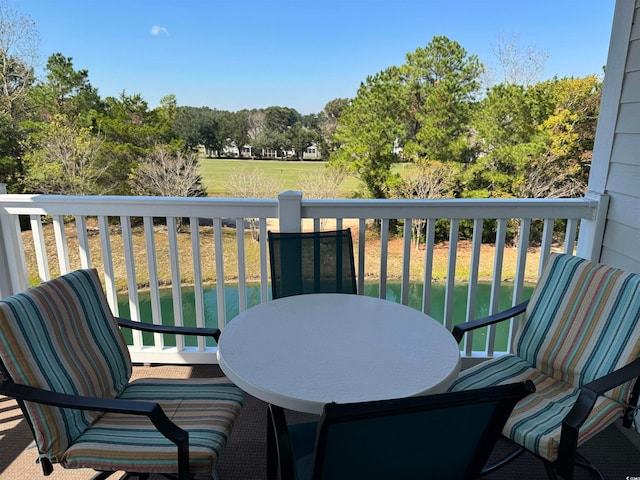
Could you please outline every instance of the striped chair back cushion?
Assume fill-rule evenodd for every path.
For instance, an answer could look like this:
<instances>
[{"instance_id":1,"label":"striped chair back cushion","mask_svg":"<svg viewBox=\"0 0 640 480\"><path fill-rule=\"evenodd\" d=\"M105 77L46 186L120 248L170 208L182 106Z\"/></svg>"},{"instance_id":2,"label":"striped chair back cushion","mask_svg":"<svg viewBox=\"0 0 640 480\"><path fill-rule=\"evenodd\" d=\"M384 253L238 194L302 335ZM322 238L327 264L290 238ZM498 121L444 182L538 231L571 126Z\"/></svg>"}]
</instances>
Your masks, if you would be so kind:
<instances>
[{"instance_id":1,"label":"striped chair back cushion","mask_svg":"<svg viewBox=\"0 0 640 480\"><path fill-rule=\"evenodd\" d=\"M551 254L529 302L523 323L515 338L515 353L549 376L579 387L634 360L640 353L640 275L634 274L565 254ZM607 393L610 398L619 402L626 402L632 385L627 383Z\"/></svg>"},{"instance_id":2,"label":"striped chair back cushion","mask_svg":"<svg viewBox=\"0 0 640 480\"><path fill-rule=\"evenodd\" d=\"M0 358L12 380L16 383L63 393L114 398L123 391L131 376L131 362L125 341L107 303L96 269L76 271L0 301ZM25 406L31 421L39 450L55 463L66 449L101 413L58 408L27 402Z\"/></svg>"}]
</instances>

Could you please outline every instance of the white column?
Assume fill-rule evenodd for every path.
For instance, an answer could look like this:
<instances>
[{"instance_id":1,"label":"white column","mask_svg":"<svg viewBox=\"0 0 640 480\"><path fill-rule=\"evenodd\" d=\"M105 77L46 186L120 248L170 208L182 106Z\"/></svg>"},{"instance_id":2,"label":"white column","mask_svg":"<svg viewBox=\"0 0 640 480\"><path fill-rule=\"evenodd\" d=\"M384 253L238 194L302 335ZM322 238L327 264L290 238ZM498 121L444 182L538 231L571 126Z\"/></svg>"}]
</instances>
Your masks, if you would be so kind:
<instances>
[{"instance_id":1,"label":"white column","mask_svg":"<svg viewBox=\"0 0 640 480\"><path fill-rule=\"evenodd\" d=\"M6 272L0 275L0 299L10 295L12 293L9 275L7 273L9 272L8 265L8 260L6 256L7 250L6 246L4 244L4 238L3 232L2 221L0 221L0 244L3 248L0 248L0 272ZM0 194L7 194L6 188L6 184L0 182Z\"/></svg>"},{"instance_id":2,"label":"white column","mask_svg":"<svg viewBox=\"0 0 640 480\"><path fill-rule=\"evenodd\" d=\"M23 255L20 229L17 217L11 216L0 209L0 299L17 293L26 289L28 285L28 280L26 270L26 263ZM6 185L0 182L0 195L6 195Z\"/></svg>"},{"instance_id":3,"label":"white column","mask_svg":"<svg viewBox=\"0 0 640 480\"><path fill-rule=\"evenodd\" d=\"M610 196L590 191L584 197L588 199L597 201L598 205L592 219L582 219L580 223L580 229L577 246L576 255L591 261L599 261L602 248Z\"/></svg>"}]
</instances>

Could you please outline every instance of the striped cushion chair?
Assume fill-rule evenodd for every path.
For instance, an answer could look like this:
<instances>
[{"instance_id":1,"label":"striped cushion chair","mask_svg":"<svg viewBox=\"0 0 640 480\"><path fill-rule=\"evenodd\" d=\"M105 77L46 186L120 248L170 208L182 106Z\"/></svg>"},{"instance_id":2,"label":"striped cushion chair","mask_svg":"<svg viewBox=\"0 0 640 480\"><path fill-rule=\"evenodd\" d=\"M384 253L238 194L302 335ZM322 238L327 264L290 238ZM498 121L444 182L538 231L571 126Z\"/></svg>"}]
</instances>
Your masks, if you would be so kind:
<instances>
[{"instance_id":1,"label":"striped cushion chair","mask_svg":"<svg viewBox=\"0 0 640 480\"><path fill-rule=\"evenodd\" d=\"M195 474L215 475L215 466L244 402L244 393L224 377L209 379L142 379L130 382L132 367L129 353L119 326L140 323L114 318L108 306L96 269L86 269L65 275L0 301L0 364L5 380L0 383L0 393L16 398L32 428L45 476L50 474L55 462L66 468L91 468L101 472L96 478L104 478L113 472L177 474L178 478L191 478ZM217 339L219 329L182 328L181 333L210 335ZM179 329L165 326L166 331Z\"/></svg>"},{"instance_id":2,"label":"striped cushion chair","mask_svg":"<svg viewBox=\"0 0 640 480\"><path fill-rule=\"evenodd\" d=\"M524 314L514 339L511 353L497 357L463 371L449 390L458 391L528 380L534 381L536 391L515 407L502 433L519 446L512 454L485 469L485 473L495 470L512 460L525 450L543 459L549 478L556 478L556 473L566 479L572 478L575 463L599 473L596 468L577 453L576 448L622 416L626 427L631 425L633 406L637 404L640 368L640 276L565 254L551 254L530 300L503 313L457 326L453 333L459 342L466 331Z\"/></svg>"}]
</instances>

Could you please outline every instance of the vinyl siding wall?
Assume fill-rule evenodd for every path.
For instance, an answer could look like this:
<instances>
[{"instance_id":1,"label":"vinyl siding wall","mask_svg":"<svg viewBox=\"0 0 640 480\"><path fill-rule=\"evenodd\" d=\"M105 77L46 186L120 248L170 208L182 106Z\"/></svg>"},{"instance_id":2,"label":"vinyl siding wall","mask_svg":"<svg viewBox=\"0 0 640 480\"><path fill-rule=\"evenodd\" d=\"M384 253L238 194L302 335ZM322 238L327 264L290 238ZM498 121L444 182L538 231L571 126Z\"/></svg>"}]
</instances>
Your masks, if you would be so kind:
<instances>
[{"instance_id":1,"label":"vinyl siding wall","mask_svg":"<svg viewBox=\"0 0 640 480\"><path fill-rule=\"evenodd\" d=\"M640 274L640 0L618 0L615 13L602 103L590 182L590 190L609 195L610 200L603 240L600 262Z\"/></svg>"}]
</instances>

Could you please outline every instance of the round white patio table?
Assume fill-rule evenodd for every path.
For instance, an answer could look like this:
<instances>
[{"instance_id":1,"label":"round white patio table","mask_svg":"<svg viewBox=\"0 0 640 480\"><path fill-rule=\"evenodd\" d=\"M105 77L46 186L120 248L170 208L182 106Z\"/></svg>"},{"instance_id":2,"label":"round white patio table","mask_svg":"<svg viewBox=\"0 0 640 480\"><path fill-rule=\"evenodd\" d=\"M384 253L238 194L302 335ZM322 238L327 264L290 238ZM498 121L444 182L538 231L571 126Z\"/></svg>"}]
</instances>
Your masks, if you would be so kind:
<instances>
[{"instance_id":1,"label":"round white patio table","mask_svg":"<svg viewBox=\"0 0 640 480\"><path fill-rule=\"evenodd\" d=\"M218 357L220 367L227 377L246 392L268 403L300 412L320 414L326 402L347 403L396 398L444 392L457 377L460 369L460 354L458 345L451 334L437 321L415 309L389 301L365 296L341 294L309 294L281 298L255 306L239 314L226 325L219 340Z\"/></svg>"}]
</instances>

